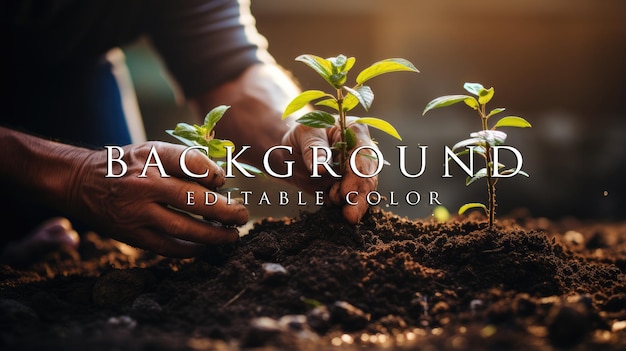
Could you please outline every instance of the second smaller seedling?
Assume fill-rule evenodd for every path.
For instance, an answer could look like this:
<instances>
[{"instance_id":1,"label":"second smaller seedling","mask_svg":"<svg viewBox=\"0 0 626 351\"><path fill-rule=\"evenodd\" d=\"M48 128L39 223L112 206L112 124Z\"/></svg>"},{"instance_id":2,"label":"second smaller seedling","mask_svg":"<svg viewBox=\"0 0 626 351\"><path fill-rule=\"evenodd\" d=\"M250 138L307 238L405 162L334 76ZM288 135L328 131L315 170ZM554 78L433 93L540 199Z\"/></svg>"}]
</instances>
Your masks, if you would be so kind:
<instances>
[{"instance_id":1,"label":"second smaller seedling","mask_svg":"<svg viewBox=\"0 0 626 351\"><path fill-rule=\"evenodd\" d=\"M491 117L504 111L506 108L496 108L487 113L486 105L492 98L494 94L494 88L485 89L480 83L464 83L464 89L473 95L450 95L438 97L429 102L423 111L423 115L433 109L452 105L461 102L478 112L481 122L482 129L477 132L471 133L469 139L462 140L453 146L452 151L464 149L455 153L456 156L475 153L483 157L485 161L485 166L466 179L466 186L479 179L486 178L488 189L488 207L481 203L469 203L460 207L458 213L462 214L472 208L482 208L489 217L488 227L492 230L495 220L496 196L495 191L499 176L512 175L516 170L510 169L502 170L505 166L493 160L493 148L504 144L507 134L496 129L500 127L513 127L524 128L531 127L530 123L520 116L507 116L500 119L490 128L487 123ZM526 172L517 169L517 173L529 177Z\"/></svg>"},{"instance_id":2,"label":"second smaller seedling","mask_svg":"<svg viewBox=\"0 0 626 351\"><path fill-rule=\"evenodd\" d=\"M166 132L188 146L202 146L207 147L208 151L207 156L219 166L224 167L227 163L219 159L227 156L229 147L233 152L235 147L233 141L221 139L216 139L214 129L216 125L231 106L221 105L212 109L206 116L202 125L190 125L186 123L178 123L174 130L166 130ZM255 167L244 163L238 163L242 168L254 174L263 175L262 171Z\"/></svg>"}]
</instances>

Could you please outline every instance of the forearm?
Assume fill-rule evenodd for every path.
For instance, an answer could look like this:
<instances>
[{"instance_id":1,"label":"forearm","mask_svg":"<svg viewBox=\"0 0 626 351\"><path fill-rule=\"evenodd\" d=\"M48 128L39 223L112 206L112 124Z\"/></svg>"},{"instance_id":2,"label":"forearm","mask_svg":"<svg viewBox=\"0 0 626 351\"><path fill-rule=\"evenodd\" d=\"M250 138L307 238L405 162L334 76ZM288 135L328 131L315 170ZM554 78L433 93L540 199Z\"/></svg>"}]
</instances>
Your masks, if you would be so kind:
<instances>
[{"instance_id":1,"label":"forearm","mask_svg":"<svg viewBox=\"0 0 626 351\"><path fill-rule=\"evenodd\" d=\"M238 78L191 100L199 117L203 118L206 113L217 105L228 105L232 107L216 127L216 137L233 140L239 149L243 145L249 145L253 147L242 156L246 162L259 166L266 150L273 146L281 144L281 140L294 122L292 118L285 120L281 119L283 111L292 98L298 94L299 90L291 78L278 66L271 64L257 64L249 68ZM275 153L278 157L272 162L280 162L281 155Z\"/></svg>"},{"instance_id":2,"label":"forearm","mask_svg":"<svg viewBox=\"0 0 626 351\"><path fill-rule=\"evenodd\" d=\"M2 127L0 127L0 142L3 154L0 158L0 178L6 188L20 196L31 198L33 202L48 205L63 210L67 210L71 187L69 185L73 183L77 165L81 165L81 160L85 158L88 150L43 139Z\"/></svg>"}]
</instances>

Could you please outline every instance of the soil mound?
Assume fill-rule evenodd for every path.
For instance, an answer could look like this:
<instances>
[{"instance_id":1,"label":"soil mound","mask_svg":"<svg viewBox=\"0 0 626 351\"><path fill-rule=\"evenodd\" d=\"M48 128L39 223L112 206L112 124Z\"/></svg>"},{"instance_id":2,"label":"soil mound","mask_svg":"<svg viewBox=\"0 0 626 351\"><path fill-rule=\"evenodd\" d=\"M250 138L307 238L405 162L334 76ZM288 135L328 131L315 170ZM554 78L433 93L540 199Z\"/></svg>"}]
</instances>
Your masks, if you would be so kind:
<instances>
[{"instance_id":1,"label":"soil mound","mask_svg":"<svg viewBox=\"0 0 626 351\"><path fill-rule=\"evenodd\" d=\"M598 226L569 221L559 223L524 217L500 221L496 230L487 230L484 222L476 219L438 223L431 221L413 221L373 208L358 227L346 225L335 210L324 208L314 213L303 213L296 219L263 219L235 245L212 248L201 258L182 260L162 258L92 234L83 238L78 253L58 253L44 261L25 268L0 266L0 345L2 349L151 350L218 350L250 348L304 350L360 348L438 350L551 350L560 348L618 350L626 348L626 289L625 285L626 225L618 224Z\"/></svg>"}]
</instances>

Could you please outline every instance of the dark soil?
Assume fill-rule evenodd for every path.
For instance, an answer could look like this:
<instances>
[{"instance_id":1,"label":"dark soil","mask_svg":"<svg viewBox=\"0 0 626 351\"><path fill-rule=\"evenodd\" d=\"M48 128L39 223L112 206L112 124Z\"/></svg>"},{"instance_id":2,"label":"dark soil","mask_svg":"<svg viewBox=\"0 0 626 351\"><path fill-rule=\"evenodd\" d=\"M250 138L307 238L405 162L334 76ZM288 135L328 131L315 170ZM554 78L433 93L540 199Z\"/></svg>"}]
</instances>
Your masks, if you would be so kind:
<instances>
[{"instance_id":1,"label":"dark soil","mask_svg":"<svg viewBox=\"0 0 626 351\"><path fill-rule=\"evenodd\" d=\"M374 208L357 228L345 224L332 208L314 213L303 213L298 219L264 219L235 245L211 249L203 258L182 260L162 258L92 234L83 236L79 250L56 253L43 261L27 267L0 266L0 350L233 350L255 348L266 350L372 349L405 350L626 350L626 223L585 224L575 220L554 222L522 215L500 220L497 230L488 231L480 218L442 223L408 220Z\"/></svg>"}]
</instances>

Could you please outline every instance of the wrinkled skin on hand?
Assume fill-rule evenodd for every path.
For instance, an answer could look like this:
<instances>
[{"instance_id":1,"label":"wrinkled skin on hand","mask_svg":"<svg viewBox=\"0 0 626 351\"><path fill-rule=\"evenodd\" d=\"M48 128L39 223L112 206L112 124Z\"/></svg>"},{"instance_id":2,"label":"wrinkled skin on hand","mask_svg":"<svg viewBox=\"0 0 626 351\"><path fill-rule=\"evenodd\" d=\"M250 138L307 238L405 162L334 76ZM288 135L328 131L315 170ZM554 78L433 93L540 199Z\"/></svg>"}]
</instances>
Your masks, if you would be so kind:
<instances>
[{"instance_id":1,"label":"wrinkled skin on hand","mask_svg":"<svg viewBox=\"0 0 626 351\"><path fill-rule=\"evenodd\" d=\"M351 224L357 224L369 208L366 197L369 192L376 190L378 183L378 177L362 178L354 174L353 170L348 165L342 178L332 178L322 166L318 169L323 178L311 178L313 152L310 146L323 146L330 147L340 140L340 130L336 126L330 129L312 128L295 122L294 125L283 138L283 144L293 146L295 156L301 158L304 162L296 163L294 171L294 177L291 181L304 190L310 192L322 190L326 192L326 198L332 205L341 206L344 218ZM371 138L367 127L361 124L353 124L350 128L354 131L357 138L357 147L366 145L376 147ZM368 157L356 156L356 165L361 174L372 174L376 170L377 161ZM349 197L352 202L358 202L358 205L351 205L345 202L346 194L355 190L359 195ZM360 152L372 152L367 149Z\"/></svg>"},{"instance_id":2,"label":"wrinkled skin on hand","mask_svg":"<svg viewBox=\"0 0 626 351\"><path fill-rule=\"evenodd\" d=\"M186 147L162 142L148 142L142 144L125 146L123 160L128 166L127 174L118 178L106 178L107 160L107 151L89 151L75 175L68 196L67 207L75 210L79 216L115 239L167 256L188 257L201 253L206 245L229 243L238 240L238 231L230 226L245 224L248 220L248 212L242 204L233 202L229 204L224 196L218 195L217 203L209 206L204 205L204 192L214 190L225 183L224 171L198 150L191 150L186 157L186 164L190 171L196 174L208 173L206 177L190 179L183 173L179 164L180 155ZM154 146L168 176L162 178L156 165L148 167L145 177L139 177ZM187 205L187 191L195 191L195 206ZM176 210L174 208L183 210L220 224L207 222ZM113 174L120 174L121 166L113 161ZM114 158L118 156L114 151Z\"/></svg>"}]
</instances>

